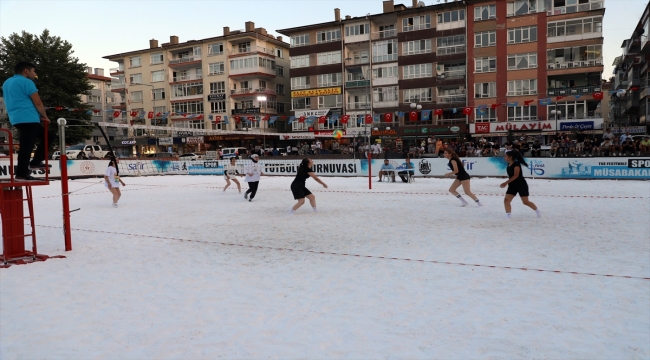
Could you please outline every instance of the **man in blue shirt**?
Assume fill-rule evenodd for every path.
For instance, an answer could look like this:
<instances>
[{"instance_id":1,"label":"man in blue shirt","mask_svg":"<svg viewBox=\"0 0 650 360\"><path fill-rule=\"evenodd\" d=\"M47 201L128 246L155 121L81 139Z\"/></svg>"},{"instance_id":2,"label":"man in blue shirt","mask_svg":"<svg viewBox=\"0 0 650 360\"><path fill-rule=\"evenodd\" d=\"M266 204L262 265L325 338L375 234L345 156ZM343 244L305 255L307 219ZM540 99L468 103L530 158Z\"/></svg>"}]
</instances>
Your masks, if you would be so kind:
<instances>
[{"instance_id":1,"label":"man in blue shirt","mask_svg":"<svg viewBox=\"0 0 650 360\"><path fill-rule=\"evenodd\" d=\"M16 180L37 180L30 175L29 170L44 169L45 150L43 141L44 129L41 122L50 123L34 82L36 78L35 66L27 62L19 62L14 69L15 75L5 81L2 87L7 111L11 124L18 129L18 136L20 145L15 175ZM30 158L34 145L39 144L30 163Z\"/></svg>"},{"instance_id":2,"label":"man in blue shirt","mask_svg":"<svg viewBox=\"0 0 650 360\"><path fill-rule=\"evenodd\" d=\"M391 176L392 180L392 182L395 182L395 172L393 171L385 171L388 170L394 170L394 165L390 164L388 159L385 159L384 162L381 167L379 173L379 182L382 182L382 176L384 175Z\"/></svg>"}]
</instances>

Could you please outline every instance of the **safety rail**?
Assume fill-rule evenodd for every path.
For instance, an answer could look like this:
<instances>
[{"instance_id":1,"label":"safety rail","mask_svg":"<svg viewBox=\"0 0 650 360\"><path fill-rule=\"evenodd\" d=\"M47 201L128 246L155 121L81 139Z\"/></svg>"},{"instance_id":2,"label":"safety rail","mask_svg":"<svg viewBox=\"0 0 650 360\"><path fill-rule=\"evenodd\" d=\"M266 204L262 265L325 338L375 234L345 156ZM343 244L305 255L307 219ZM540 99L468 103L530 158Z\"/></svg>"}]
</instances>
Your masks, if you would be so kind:
<instances>
[{"instance_id":1,"label":"safety rail","mask_svg":"<svg viewBox=\"0 0 650 360\"><path fill-rule=\"evenodd\" d=\"M8 146L7 153L6 155L0 154L0 160L7 158L9 159L9 166L7 169L7 173L9 176L9 180L4 179L0 179L0 188L11 187L32 186L45 185L49 185L49 173L48 150L48 123L44 123L44 141L43 145L45 154L45 171L44 169L45 177L43 181L16 181L14 172L15 168L14 163L14 148L13 135L10 129L4 128L0 128L0 132L6 133L7 141L0 143L0 146ZM0 170L0 175L3 175L3 171Z\"/></svg>"}]
</instances>

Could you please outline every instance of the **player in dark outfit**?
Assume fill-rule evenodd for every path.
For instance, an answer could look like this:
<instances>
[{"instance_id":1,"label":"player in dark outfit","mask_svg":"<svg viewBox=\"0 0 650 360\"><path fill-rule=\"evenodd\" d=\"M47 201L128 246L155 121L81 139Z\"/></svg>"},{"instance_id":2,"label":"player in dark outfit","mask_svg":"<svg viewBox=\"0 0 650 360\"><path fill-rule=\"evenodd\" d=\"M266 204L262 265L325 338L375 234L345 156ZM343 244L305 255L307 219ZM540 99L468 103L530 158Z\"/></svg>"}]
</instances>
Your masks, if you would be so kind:
<instances>
[{"instance_id":1,"label":"player in dark outfit","mask_svg":"<svg viewBox=\"0 0 650 360\"><path fill-rule=\"evenodd\" d=\"M462 185L464 193L474 200L480 208L482 205L475 195L471 192L470 185L470 176L466 171L462 162L456 153L449 148L444 151L444 157L449 160L448 166L452 171L444 175L447 176L456 176L456 180L454 181L448 191L458 198L461 202L462 207L468 205L468 203L456 190Z\"/></svg>"},{"instance_id":2,"label":"player in dark outfit","mask_svg":"<svg viewBox=\"0 0 650 360\"><path fill-rule=\"evenodd\" d=\"M291 185L291 190L295 199L298 201L289 212L290 215L295 213L294 212L304 204L306 198L310 201L313 211L317 212L315 196L305 187L306 180L311 177L322 185L327 188L326 184L316 176L312 169L313 165L313 160L306 158L302 160L302 161L298 169L297 175Z\"/></svg>"},{"instance_id":3,"label":"player in dark outfit","mask_svg":"<svg viewBox=\"0 0 650 360\"><path fill-rule=\"evenodd\" d=\"M514 150L506 152L505 157L506 162L508 163L507 172L509 179L500 185L501 188L508 186L504 200L504 204L506 212L506 218L511 218L511 201L518 193L521 198L524 205L528 206L536 212L538 218L542 216L536 205L528 200L529 192L528 185L523 175L521 165L528 166L521 154L517 150Z\"/></svg>"}]
</instances>

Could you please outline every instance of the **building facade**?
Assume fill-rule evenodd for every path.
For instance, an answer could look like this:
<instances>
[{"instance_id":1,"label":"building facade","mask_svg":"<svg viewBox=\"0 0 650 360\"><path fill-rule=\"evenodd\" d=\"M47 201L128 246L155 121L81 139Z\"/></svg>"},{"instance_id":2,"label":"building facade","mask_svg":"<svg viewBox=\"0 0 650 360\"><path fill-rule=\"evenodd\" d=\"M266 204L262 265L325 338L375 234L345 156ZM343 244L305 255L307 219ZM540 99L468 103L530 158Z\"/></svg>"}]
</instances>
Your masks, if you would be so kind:
<instances>
[{"instance_id":1,"label":"building facade","mask_svg":"<svg viewBox=\"0 0 650 360\"><path fill-rule=\"evenodd\" d=\"M112 78L111 91L117 94L113 104L114 116L108 121L129 125L147 125L147 128L127 128L129 138L138 145L137 151L143 153L165 151L172 146L174 151L183 152L208 150L218 144L205 141L203 136L191 136L197 133L204 134L206 130L218 130L243 133L241 137L229 136L230 142L218 145L240 146L251 137L243 132L272 133L286 131L286 120L281 116L287 114L289 105L288 46L281 38L269 35L264 28L255 28L254 22L246 22L245 29L231 31L229 27L224 27L222 36L199 40L192 40L181 43L177 36L171 36L170 41L159 46L157 40L151 40L148 49L107 56L105 58L118 63L118 67L110 70ZM154 139L162 137L184 137L183 141L161 144ZM261 140L266 135L258 135Z\"/></svg>"},{"instance_id":2,"label":"building facade","mask_svg":"<svg viewBox=\"0 0 650 360\"><path fill-rule=\"evenodd\" d=\"M92 88L90 94L81 96L81 101L92 106L92 115L91 122L94 123L106 122L111 116L109 112L114 102L114 95L111 91L111 78L104 76L104 69L87 67L87 75L88 81ZM100 129L94 128L91 138L85 142L89 144L95 144L106 145L106 141L99 130ZM107 135L111 141L119 135L116 129L109 129Z\"/></svg>"}]
</instances>

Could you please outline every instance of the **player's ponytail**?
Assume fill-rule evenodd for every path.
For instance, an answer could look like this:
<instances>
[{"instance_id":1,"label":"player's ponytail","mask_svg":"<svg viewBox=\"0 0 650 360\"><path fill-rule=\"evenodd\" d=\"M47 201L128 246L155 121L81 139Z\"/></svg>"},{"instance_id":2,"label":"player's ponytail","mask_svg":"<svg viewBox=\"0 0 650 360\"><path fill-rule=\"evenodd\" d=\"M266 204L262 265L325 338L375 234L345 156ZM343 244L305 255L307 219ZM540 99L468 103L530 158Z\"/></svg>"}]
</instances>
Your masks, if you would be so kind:
<instances>
[{"instance_id":1,"label":"player's ponytail","mask_svg":"<svg viewBox=\"0 0 650 360\"><path fill-rule=\"evenodd\" d=\"M528 165L525 160L524 158L519 151L515 150L511 150L505 153L512 158L515 162L517 162L522 165L528 167Z\"/></svg>"},{"instance_id":2,"label":"player's ponytail","mask_svg":"<svg viewBox=\"0 0 650 360\"><path fill-rule=\"evenodd\" d=\"M309 158L304 158L301 162L298 169L298 172L303 171L307 171L309 164Z\"/></svg>"}]
</instances>

